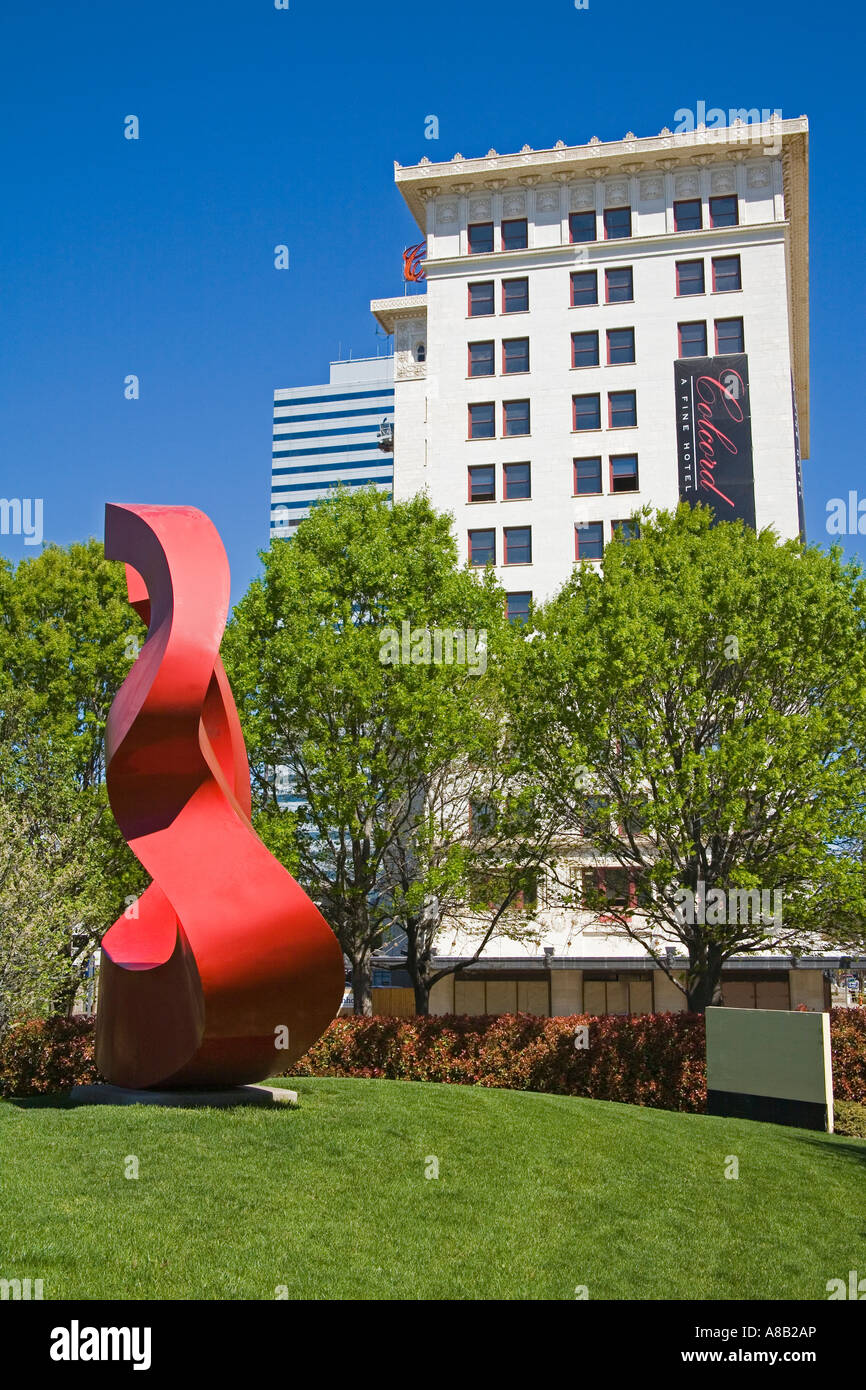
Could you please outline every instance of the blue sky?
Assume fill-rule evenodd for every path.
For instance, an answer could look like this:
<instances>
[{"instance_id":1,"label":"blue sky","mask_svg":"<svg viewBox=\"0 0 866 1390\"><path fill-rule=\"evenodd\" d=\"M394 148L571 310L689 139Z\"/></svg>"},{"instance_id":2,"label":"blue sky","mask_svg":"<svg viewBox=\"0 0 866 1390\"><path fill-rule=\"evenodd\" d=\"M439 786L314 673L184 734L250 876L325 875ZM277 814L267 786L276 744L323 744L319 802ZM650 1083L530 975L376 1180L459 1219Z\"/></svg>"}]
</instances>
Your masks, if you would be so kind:
<instances>
[{"instance_id":1,"label":"blue sky","mask_svg":"<svg viewBox=\"0 0 866 1390\"><path fill-rule=\"evenodd\" d=\"M860 8L728 1L723 5L594 0L578 12L572 0L439 0L436 5L291 0L288 12L268 0L91 0L86 4L4 0L0 17L0 96L3 186L0 201L0 497L43 497L45 538L62 543L100 534L106 499L195 503L211 515L227 544L237 599L258 570L257 551L267 543L271 411L273 387L325 381L331 358L386 350L368 308L370 298L402 293L400 252L418 233L393 183L393 163L501 151L659 132L682 106L779 108L784 116L809 115L811 126L812 449L804 471L809 539L826 542L826 500L866 489L862 436L854 407L864 396L862 235L866 217L861 166L863 21ZM0 550L16 559L35 553L20 537L0 536ZM292 268L275 271L273 247L288 244ZM140 140L124 140L124 117L139 116ZM124 399L124 378L140 377L140 400ZM439 116L439 141L423 138L428 114ZM866 535L844 541L866 559Z\"/></svg>"}]
</instances>

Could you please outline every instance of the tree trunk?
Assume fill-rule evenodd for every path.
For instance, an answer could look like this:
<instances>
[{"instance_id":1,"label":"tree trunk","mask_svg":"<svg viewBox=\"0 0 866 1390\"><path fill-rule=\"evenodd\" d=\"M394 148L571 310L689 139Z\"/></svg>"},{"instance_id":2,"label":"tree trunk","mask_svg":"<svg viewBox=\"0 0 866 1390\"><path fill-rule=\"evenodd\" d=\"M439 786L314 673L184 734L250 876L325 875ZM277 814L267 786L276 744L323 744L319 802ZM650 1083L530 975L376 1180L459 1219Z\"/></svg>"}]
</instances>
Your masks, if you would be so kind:
<instances>
[{"instance_id":1,"label":"tree trunk","mask_svg":"<svg viewBox=\"0 0 866 1390\"><path fill-rule=\"evenodd\" d=\"M699 942L689 946L689 967L687 979L687 1006L689 1011L704 1014L707 1007L721 1004L721 973L723 961L720 949L712 943Z\"/></svg>"},{"instance_id":2,"label":"tree trunk","mask_svg":"<svg viewBox=\"0 0 866 1390\"><path fill-rule=\"evenodd\" d=\"M429 996L430 992L425 971L416 973L413 983L416 1015L426 1017L429 1013Z\"/></svg>"},{"instance_id":3,"label":"tree trunk","mask_svg":"<svg viewBox=\"0 0 866 1390\"><path fill-rule=\"evenodd\" d=\"M354 1007L354 1014L358 1016L371 1017L373 1012L370 958L368 955L352 961L352 984Z\"/></svg>"}]
</instances>

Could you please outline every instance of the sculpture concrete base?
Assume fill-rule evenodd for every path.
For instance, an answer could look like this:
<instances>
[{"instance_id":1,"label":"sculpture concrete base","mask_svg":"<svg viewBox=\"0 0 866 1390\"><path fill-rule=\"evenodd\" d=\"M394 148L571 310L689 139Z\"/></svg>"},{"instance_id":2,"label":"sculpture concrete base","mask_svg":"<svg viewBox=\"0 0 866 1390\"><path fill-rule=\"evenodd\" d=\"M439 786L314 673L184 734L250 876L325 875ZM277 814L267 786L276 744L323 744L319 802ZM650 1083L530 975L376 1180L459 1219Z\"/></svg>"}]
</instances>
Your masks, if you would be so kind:
<instances>
[{"instance_id":1,"label":"sculpture concrete base","mask_svg":"<svg viewBox=\"0 0 866 1390\"><path fill-rule=\"evenodd\" d=\"M109 1084L89 1085L78 1085L72 1088L70 1098L74 1105L92 1105L97 1104L130 1105L136 1104L191 1108L227 1108L240 1105L263 1106L297 1106L299 1093L290 1089L260 1085L249 1085L210 1090L202 1089L174 1090L141 1090L121 1087Z\"/></svg>"}]
</instances>

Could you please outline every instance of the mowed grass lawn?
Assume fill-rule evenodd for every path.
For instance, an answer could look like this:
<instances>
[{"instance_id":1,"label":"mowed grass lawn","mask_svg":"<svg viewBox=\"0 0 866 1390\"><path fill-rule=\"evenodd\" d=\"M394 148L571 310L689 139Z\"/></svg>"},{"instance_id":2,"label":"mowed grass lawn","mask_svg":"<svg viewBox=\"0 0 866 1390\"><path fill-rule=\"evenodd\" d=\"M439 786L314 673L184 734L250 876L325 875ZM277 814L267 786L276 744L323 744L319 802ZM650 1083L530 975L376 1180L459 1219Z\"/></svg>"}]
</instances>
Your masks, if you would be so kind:
<instances>
[{"instance_id":1,"label":"mowed grass lawn","mask_svg":"<svg viewBox=\"0 0 866 1390\"><path fill-rule=\"evenodd\" d=\"M291 1298L380 1299L569 1299L584 1285L590 1299L826 1298L826 1280L866 1268L866 1142L765 1125L539 1094L381 1080L282 1080L300 1091L300 1109L185 1110L135 1106L70 1108L61 1100L0 1103L0 1278L43 1278L45 1298L273 1299L282 1286ZM724 1176L730 1155L738 1158L739 1179Z\"/></svg>"}]
</instances>

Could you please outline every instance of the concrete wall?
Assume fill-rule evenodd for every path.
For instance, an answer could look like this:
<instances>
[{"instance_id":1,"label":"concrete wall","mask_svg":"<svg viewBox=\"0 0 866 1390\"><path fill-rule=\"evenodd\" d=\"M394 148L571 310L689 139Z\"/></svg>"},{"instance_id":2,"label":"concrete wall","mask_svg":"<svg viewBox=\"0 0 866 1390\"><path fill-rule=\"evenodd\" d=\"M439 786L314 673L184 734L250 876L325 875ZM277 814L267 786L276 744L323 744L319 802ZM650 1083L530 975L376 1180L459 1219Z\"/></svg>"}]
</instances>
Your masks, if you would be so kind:
<instances>
[{"instance_id":1,"label":"concrete wall","mask_svg":"<svg viewBox=\"0 0 866 1390\"><path fill-rule=\"evenodd\" d=\"M555 1017L583 1013L583 972L579 970L565 970L553 969L551 973L551 1015Z\"/></svg>"},{"instance_id":2,"label":"concrete wall","mask_svg":"<svg viewBox=\"0 0 866 1390\"><path fill-rule=\"evenodd\" d=\"M804 1003L809 1011L822 1012L825 1008L824 979L822 970L793 969L789 973L790 999L791 1009L795 1010Z\"/></svg>"}]
</instances>

